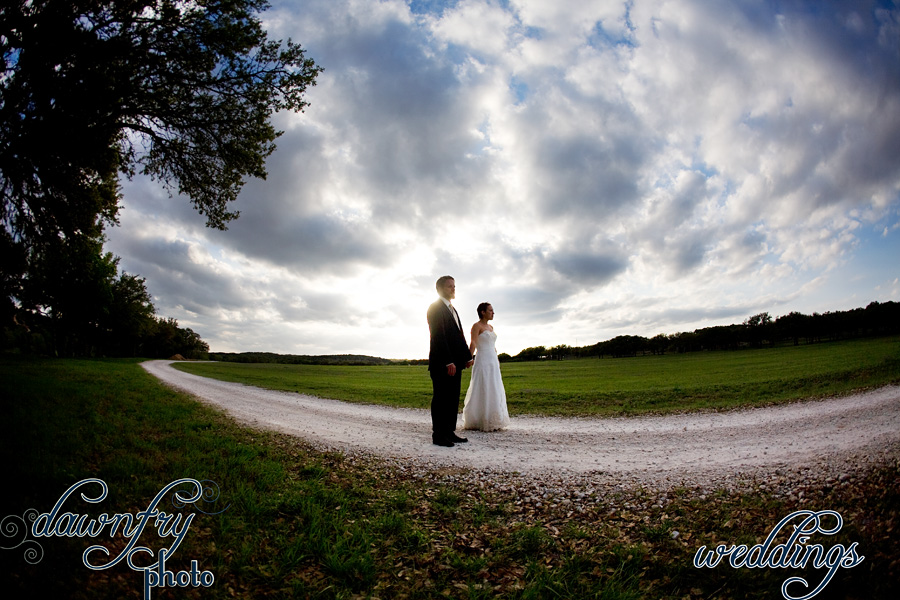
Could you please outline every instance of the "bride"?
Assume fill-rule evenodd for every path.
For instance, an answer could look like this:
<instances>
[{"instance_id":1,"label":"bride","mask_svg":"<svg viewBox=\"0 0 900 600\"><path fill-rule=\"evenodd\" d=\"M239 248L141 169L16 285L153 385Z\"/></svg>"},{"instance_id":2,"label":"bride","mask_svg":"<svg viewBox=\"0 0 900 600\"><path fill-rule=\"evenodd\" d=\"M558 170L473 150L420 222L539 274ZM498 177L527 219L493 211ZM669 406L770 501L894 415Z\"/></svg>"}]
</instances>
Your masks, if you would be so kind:
<instances>
[{"instance_id":1,"label":"bride","mask_svg":"<svg viewBox=\"0 0 900 600\"><path fill-rule=\"evenodd\" d=\"M470 384L466 394L463 412L463 428L469 430L495 431L507 427L510 421L506 403L506 396L500 371L500 367L495 345L497 336L489 322L494 316L494 311L490 303L481 303L477 309L479 320L472 326L470 351L475 353L475 361L472 368Z\"/></svg>"}]
</instances>

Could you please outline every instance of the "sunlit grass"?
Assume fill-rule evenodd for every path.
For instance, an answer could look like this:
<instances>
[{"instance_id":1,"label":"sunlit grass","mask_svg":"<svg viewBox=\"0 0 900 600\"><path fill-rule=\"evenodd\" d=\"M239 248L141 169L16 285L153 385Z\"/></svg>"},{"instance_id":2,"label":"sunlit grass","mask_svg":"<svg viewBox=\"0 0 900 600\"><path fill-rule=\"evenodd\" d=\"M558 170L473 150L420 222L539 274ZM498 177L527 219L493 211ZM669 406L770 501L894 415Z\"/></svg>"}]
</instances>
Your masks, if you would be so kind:
<instances>
[{"instance_id":1,"label":"sunlit grass","mask_svg":"<svg viewBox=\"0 0 900 600\"><path fill-rule=\"evenodd\" d=\"M611 415L730 408L841 394L858 389L900 382L900 338L893 337L738 351L704 352L612 359L585 358L573 360L514 363L504 363L501 367L511 414L584 415ZM296 392L347 401L423 408L429 405L431 393L430 380L425 366L390 365L382 366L343 366L181 362L175 368L201 375L273 389ZM463 390L468 383L469 370L464 373Z\"/></svg>"},{"instance_id":2,"label":"sunlit grass","mask_svg":"<svg viewBox=\"0 0 900 600\"><path fill-rule=\"evenodd\" d=\"M1 392L0 441L6 486L0 505L1 515L20 514L27 508L48 511L64 489L80 479L94 476L109 483L110 494L96 512L138 512L163 485L182 477L213 480L220 486L222 514L197 516L184 543L167 566L180 571L193 558L217 577L212 588L155 589L153 597L218 598L507 598L780 598L780 586L788 573L777 570L694 569L691 562L698 545L761 539L778 520L798 507L795 502L761 493L731 494L721 490L701 500L682 490L669 491L669 505L656 507L656 496L642 489L590 496L582 513L547 500L538 510L513 489L474 488L466 471L450 478L372 459L350 459L340 454L313 450L294 437L242 428L225 416L158 383L134 361L51 360L0 357ZM855 479L852 486L805 488L804 505L841 511L847 525L833 543L858 542L866 557L865 568L843 570L828 587L834 597L895 597L896 583L896 507L900 493L896 467ZM109 539L43 538L44 559L28 566L16 552L0 554L0 572L8 597L98 599L141 597L141 576L124 566L97 572L83 566L80 555L88 545ZM73 500L65 509L79 513L85 506Z\"/></svg>"}]
</instances>

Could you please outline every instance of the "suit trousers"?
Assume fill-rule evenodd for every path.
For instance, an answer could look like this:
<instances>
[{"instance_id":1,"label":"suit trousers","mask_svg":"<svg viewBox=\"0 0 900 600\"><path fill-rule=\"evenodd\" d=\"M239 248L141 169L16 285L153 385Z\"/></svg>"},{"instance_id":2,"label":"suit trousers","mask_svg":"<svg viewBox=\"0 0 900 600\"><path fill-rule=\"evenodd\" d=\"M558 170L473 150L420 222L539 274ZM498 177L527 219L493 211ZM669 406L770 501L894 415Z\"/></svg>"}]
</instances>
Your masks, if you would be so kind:
<instances>
[{"instance_id":1,"label":"suit trousers","mask_svg":"<svg viewBox=\"0 0 900 600\"><path fill-rule=\"evenodd\" d=\"M430 371L433 387L433 396L431 404L431 413L433 429L433 438L449 437L455 432L460 402L462 371L459 367L455 376L448 376L444 369Z\"/></svg>"}]
</instances>

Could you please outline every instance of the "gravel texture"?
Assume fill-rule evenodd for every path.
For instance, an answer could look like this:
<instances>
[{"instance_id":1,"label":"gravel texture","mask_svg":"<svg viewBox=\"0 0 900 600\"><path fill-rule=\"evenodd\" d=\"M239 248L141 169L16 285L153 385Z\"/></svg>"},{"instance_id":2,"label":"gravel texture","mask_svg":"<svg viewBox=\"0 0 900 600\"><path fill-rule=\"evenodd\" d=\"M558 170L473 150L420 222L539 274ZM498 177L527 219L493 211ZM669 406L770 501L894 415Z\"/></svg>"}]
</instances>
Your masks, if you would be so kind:
<instances>
[{"instance_id":1,"label":"gravel texture","mask_svg":"<svg viewBox=\"0 0 900 600\"><path fill-rule=\"evenodd\" d=\"M524 502L539 506L546 502L580 511L586 499L618 490L647 489L664 505L667 491L676 488L702 497L714 490L740 491L757 490L779 496L801 498L808 486L851 486L861 471L878 464L896 464L900 455L900 387L892 386L842 397L743 410L618 418L551 418L515 415L509 428L500 432L456 431L470 441L448 449L431 444L430 411L348 403L295 393L274 391L196 376L173 369L171 361L148 361L141 365L163 382L224 411L243 424L298 436L318 449L341 452L353 462L377 461L406 477L464 481L470 486L515 490Z\"/></svg>"}]
</instances>

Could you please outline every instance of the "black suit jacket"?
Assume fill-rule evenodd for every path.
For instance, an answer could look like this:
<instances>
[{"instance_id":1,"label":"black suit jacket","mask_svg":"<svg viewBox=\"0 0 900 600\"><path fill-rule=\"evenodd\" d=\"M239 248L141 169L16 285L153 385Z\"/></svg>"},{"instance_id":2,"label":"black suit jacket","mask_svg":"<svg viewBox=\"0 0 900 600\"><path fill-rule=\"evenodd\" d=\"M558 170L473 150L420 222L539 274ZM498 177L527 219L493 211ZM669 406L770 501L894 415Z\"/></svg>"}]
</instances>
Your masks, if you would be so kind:
<instances>
[{"instance_id":1,"label":"black suit jacket","mask_svg":"<svg viewBox=\"0 0 900 600\"><path fill-rule=\"evenodd\" d=\"M430 335L429 370L443 370L451 363L456 365L459 373L472 358L463 332L457 325L456 320L450 309L439 299L430 306L427 313Z\"/></svg>"}]
</instances>

